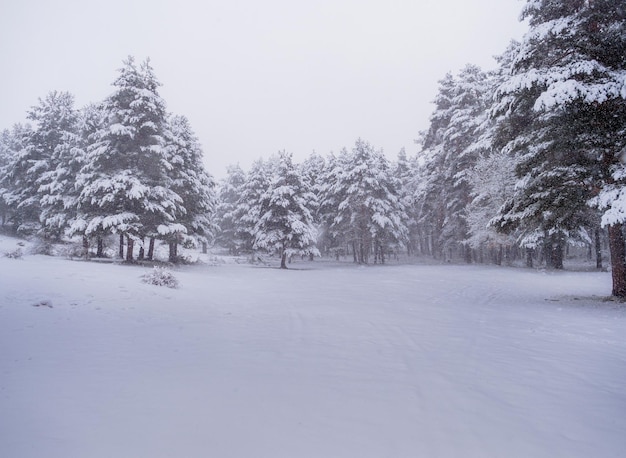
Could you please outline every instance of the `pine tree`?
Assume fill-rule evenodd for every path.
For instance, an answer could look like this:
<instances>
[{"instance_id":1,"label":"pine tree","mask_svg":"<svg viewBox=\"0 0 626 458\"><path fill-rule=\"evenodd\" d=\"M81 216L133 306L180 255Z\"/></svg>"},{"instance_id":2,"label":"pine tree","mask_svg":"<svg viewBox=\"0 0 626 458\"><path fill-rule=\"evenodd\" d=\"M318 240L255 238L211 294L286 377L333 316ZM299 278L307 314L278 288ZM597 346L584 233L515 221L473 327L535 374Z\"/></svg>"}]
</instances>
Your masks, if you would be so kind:
<instances>
[{"instance_id":1,"label":"pine tree","mask_svg":"<svg viewBox=\"0 0 626 458\"><path fill-rule=\"evenodd\" d=\"M503 141L503 137L508 135L506 118L495 107L496 100L489 95L510 76L513 60L519 51L519 43L513 40L502 55L496 57L500 67L488 74L490 88L487 92L487 110L480 118L482 123L478 128L469 149L478 157L474 166L466 172L470 191L471 202L467 205L468 245L476 252L480 262L484 262L486 248L496 264L502 264L505 250L510 250L516 243L517 231L506 234L499 232L489 223L495 218L506 201L513 196L515 185L515 169L517 157L502 148L508 140Z\"/></svg>"},{"instance_id":2,"label":"pine tree","mask_svg":"<svg viewBox=\"0 0 626 458\"><path fill-rule=\"evenodd\" d=\"M243 191L243 187L246 182L246 175L242 168L238 165L232 165L227 168L227 176L222 181L219 187L216 211L216 220L219 230L216 241L220 245L228 249L230 254L237 255L245 246L240 227L239 220L237 213L237 204Z\"/></svg>"},{"instance_id":3,"label":"pine tree","mask_svg":"<svg viewBox=\"0 0 626 458\"><path fill-rule=\"evenodd\" d=\"M161 227L168 227L168 233L186 231L183 225L174 225L177 216L184 213L182 198L173 190L171 180L167 174L169 157L165 139L166 121L165 103L157 91L159 85L147 60L137 69L133 58L129 57L124 63L115 82L115 91L103 104L105 118L102 124L92 136L87 150L86 161L77 181L81 191L79 201L81 217L85 222L84 235L89 236L112 232L120 235L120 256L123 256L122 245L123 236L127 239L127 260L133 260L133 248L136 241L158 234Z\"/></svg>"},{"instance_id":4,"label":"pine tree","mask_svg":"<svg viewBox=\"0 0 626 458\"><path fill-rule=\"evenodd\" d=\"M343 184L342 178L349 165L349 154L347 149L343 148L338 156L331 153L328 157L324 166L319 184L318 192L319 207L317 212L321 227L321 233L322 245L327 247L327 251L332 251L338 260L340 255L349 251L348 246L350 242L348 221L338 221L336 218L339 212L339 204L345 199L347 190Z\"/></svg>"},{"instance_id":5,"label":"pine tree","mask_svg":"<svg viewBox=\"0 0 626 458\"><path fill-rule=\"evenodd\" d=\"M26 145L32 133L30 125L15 124L11 130L4 130L0 139L0 208L2 208L2 222L3 226L11 221L14 233L23 232L22 227L22 222L28 218L23 208L18 209L18 205L23 199L22 195L24 189L29 190L24 185L24 179L26 168L26 162L19 159L26 156Z\"/></svg>"},{"instance_id":6,"label":"pine tree","mask_svg":"<svg viewBox=\"0 0 626 458\"><path fill-rule=\"evenodd\" d=\"M280 268L287 269L287 257L295 254L304 255L320 255L315 245L316 231L311 210L307 206L314 198L293 163L291 154L281 152L274 160L274 173L268 189L261 197L260 217L255 226L255 237L254 244L255 248L271 251L278 251L281 259Z\"/></svg>"},{"instance_id":7,"label":"pine tree","mask_svg":"<svg viewBox=\"0 0 626 458\"><path fill-rule=\"evenodd\" d=\"M55 134L52 140L55 144L51 151L48 168L37 180L37 191L41 210L40 219L42 226L40 233L44 238L60 239L76 215L78 202L78 192L75 186L75 179L84 163L84 145L80 133L80 113L75 109L73 96L67 93L52 93L47 97L47 110L41 110L41 116L46 118L51 117L46 123Z\"/></svg>"},{"instance_id":8,"label":"pine tree","mask_svg":"<svg viewBox=\"0 0 626 458\"><path fill-rule=\"evenodd\" d=\"M235 208L233 218L237 223L236 231L241 239L243 250L250 252L254 251L254 246L256 231L256 225L261 216L262 199L266 192L269 188L273 173L272 168L272 164L259 159L253 163L249 171L246 176L246 180L242 187L240 195Z\"/></svg>"},{"instance_id":9,"label":"pine tree","mask_svg":"<svg viewBox=\"0 0 626 458\"><path fill-rule=\"evenodd\" d=\"M436 109L431 116L430 128L424 135L422 157L425 170L424 175L427 181L420 188L421 195L417 196L420 213L420 223L429 226L433 240L436 245L435 254L438 258L449 255L455 250L463 254L467 262L471 262L471 252L466 244L469 234L467 220L467 206L470 201L470 188L467 178L468 173L476 162L479 154L475 144L479 137L487 114L488 98L491 93L491 83L489 75L476 66L468 65L455 77L448 73L440 82L439 92L435 100Z\"/></svg>"},{"instance_id":10,"label":"pine tree","mask_svg":"<svg viewBox=\"0 0 626 458\"><path fill-rule=\"evenodd\" d=\"M167 175L171 183L171 189L181 198L180 207L176 213L176 219L172 221L161 222L156 228L156 233L168 241L170 248L169 258L172 263L177 259L177 244L182 241L189 245L201 244L205 248L212 241L217 228L213 220L216 203L215 188L216 184L213 178L205 169L202 161L203 153L198 140L191 128L188 119L183 116L170 116L168 120L168 128L165 136L168 147L167 152Z\"/></svg>"},{"instance_id":11,"label":"pine tree","mask_svg":"<svg viewBox=\"0 0 626 458\"><path fill-rule=\"evenodd\" d=\"M322 190L324 186L323 180L326 163L325 159L317 153L313 151L299 166L299 171L304 183L310 191L309 196L311 200L305 204L310 209L313 216L314 224L317 230L318 237L316 241L316 246L320 249L324 247L324 226L320 209L320 202ZM313 254L309 254L311 262L314 258Z\"/></svg>"},{"instance_id":12,"label":"pine tree","mask_svg":"<svg viewBox=\"0 0 626 458\"><path fill-rule=\"evenodd\" d=\"M410 256L415 255L421 245L421 239L419 227L417 223L417 216L414 196L415 194L415 181L417 165L415 161L408 158L403 147L398 154L397 159L392 165L392 173L399 186L399 198L402 205L406 212L407 238L407 254Z\"/></svg>"},{"instance_id":13,"label":"pine tree","mask_svg":"<svg viewBox=\"0 0 626 458\"><path fill-rule=\"evenodd\" d=\"M34 122L34 127L19 128L13 132L13 152L6 167L5 180L5 200L12 209L12 217L19 233L32 233L42 230L40 219L42 211L42 198L48 199L47 188L39 189L42 184L46 185L49 178L47 174L56 169L60 149L65 148L76 129L76 112L73 107L73 96L69 93L53 91L39 101L38 105L33 106L28 113L28 119ZM57 236L62 232L57 229L48 232L44 229L41 234L45 235ZM44 223L52 223L48 217L44 214Z\"/></svg>"},{"instance_id":14,"label":"pine tree","mask_svg":"<svg viewBox=\"0 0 626 458\"><path fill-rule=\"evenodd\" d=\"M534 0L527 2L522 15L529 20L530 30L524 39L514 65L513 75L499 88L500 108L508 115L511 135L506 147L521 158L516 172L520 180L516 194L507 204L497 223L504 230L523 226L530 235L542 233L555 249L557 261L561 254L564 237L579 233L589 222L590 214L587 204L594 195L598 195L596 203L607 209L602 222L609 226L613 268L613 294L626 298L626 272L621 216L614 218L611 209L619 200L614 191L620 187L621 156L625 146L626 104L623 83L626 72L626 56L623 51L626 45L626 6L623 2L597 1Z\"/></svg>"},{"instance_id":15,"label":"pine tree","mask_svg":"<svg viewBox=\"0 0 626 458\"><path fill-rule=\"evenodd\" d=\"M407 230L405 223L407 216L399 196L399 183L393 177L389 163L381 151L376 151L370 144L359 139L355 144L351 154L344 153L337 163L343 170L335 168L335 181L326 194L331 199L341 198L336 207L336 213L331 226L331 231L342 232L352 246L355 262L366 264L372 251L376 259L385 262L385 254L406 242Z\"/></svg>"}]
</instances>

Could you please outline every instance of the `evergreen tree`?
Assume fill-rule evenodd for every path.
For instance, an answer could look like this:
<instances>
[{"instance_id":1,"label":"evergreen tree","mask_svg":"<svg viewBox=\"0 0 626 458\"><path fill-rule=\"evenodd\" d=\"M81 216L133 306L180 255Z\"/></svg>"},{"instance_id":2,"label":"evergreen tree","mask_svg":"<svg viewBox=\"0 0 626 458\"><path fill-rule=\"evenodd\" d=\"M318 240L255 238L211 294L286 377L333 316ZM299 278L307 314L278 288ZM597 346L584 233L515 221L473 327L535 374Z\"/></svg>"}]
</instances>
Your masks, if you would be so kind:
<instances>
[{"instance_id":1,"label":"evergreen tree","mask_svg":"<svg viewBox=\"0 0 626 458\"><path fill-rule=\"evenodd\" d=\"M343 170L335 169L336 177L326 196L340 196L341 200L336 207L336 213L330 229L344 234L351 246L356 263L368 263L370 253L374 253L375 259L385 263L385 254L406 242L407 230L405 223L407 216L399 196L399 184L393 177L389 163L381 151L375 151L370 144L359 139L350 155L344 153L337 163L343 166Z\"/></svg>"},{"instance_id":2,"label":"evergreen tree","mask_svg":"<svg viewBox=\"0 0 626 458\"><path fill-rule=\"evenodd\" d=\"M187 119L183 116L170 116L168 120L168 128L166 132L166 141L168 145L167 168L167 175L171 183L171 188L181 199L181 207L176 213L176 219L172 221L161 222L156 228L156 233L168 241L170 248L169 258L172 263L177 259L177 243L182 241L192 245L199 243L205 248L213 239L216 229L213 219L216 203L215 188L216 184L213 178L205 169L202 161L203 153L198 140L195 136Z\"/></svg>"},{"instance_id":3,"label":"evergreen tree","mask_svg":"<svg viewBox=\"0 0 626 458\"><path fill-rule=\"evenodd\" d=\"M623 2L597 1L534 0L527 2L522 15L529 20L530 30L524 39L513 67L513 74L499 89L500 109L508 115L510 137L506 148L521 158L516 172L520 180L515 195L508 202L496 223L502 230L523 227L531 240L541 233L555 250L557 262L562 255L564 237L579 233L589 223L590 215L587 205L590 199L599 194L596 202L608 210L602 221L609 226L613 268L613 294L626 298L626 271L621 217L612 217L611 207L619 201L614 191L620 189L621 154L626 144L624 139L626 107L623 83L626 72L626 56L623 51L626 44L626 6Z\"/></svg>"},{"instance_id":4,"label":"evergreen tree","mask_svg":"<svg viewBox=\"0 0 626 458\"><path fill-rule=\"evenodd\" d=\"M236 230L242 241L243 250L250 252L254 250L254 245L256 233L256 225L261 216L262 199L266 192L269 188L273 173L272 168L272 164L259 159L253 163L250 170L247 175L234 211L234 220L238 221Z\"/></svg>"},{"instance_id":5,"label":"evergreen tree","mask_svg":"<svg viewBox=\"0 0 626 458\"><path fill-rule=\"evenodd\" d=\"M0 138L0 210L2 213L2 225L5 226L8 222L12 222L13 230L16 234L20 230L22 221L26 218L24 209L18 210L18 206L22 199L22 194L19 190L23 189L25 168L26 162L18 159L26 155L25 148L32 131L31 127L28 125L15 124L11 130L4 130Z\"/></svg>"},{"instance_id":6,"label":"evergreen tree","mask_svg":"<svg viewBox=\"0 0 626 458\"><path fill-rule=\"evenodd\" d=\"M74 107L73 96L67 93L52 93L45 99L49 102L40 110L41 118L52 118L45 121L54 132L51 140L54 144L49 157L48 169L40 175L37 181L37 192L41 209L40 220L42 227L39 234L45 238L60 239L69 226L77 211L78 192L75 186L75 179L84 163L84 145L80 133L80 114Z\"/></svg>"},{"instance_id":7,"label":"evergreen tree","mask_svg":"<svg viewBox=\"0 0 626 458\"><path fill-rule=\"evenodd\" d=\"M134 243L154 234L165 228L168 235L187 232L184 226L175 224L176 218L185 212L182 199L172 188L172 181L167 173L169 166L169 152L165 142L166 119L165 104L157 91L159 85L147 60L137 69L133 58L129 57L125 62L114 84L115 91L103 104L105 118L102 124L92 136L87 150L86 161L77 181L81 191L79 202L81 209L81 217L85 222L84 235L89 236L112 232L120 235L120 256L123 256L122 246L123 236L127 239L127 260L132 260Z\"/></svg>"},{"instance_id":8,"label":"evergreen tree","mask_svg":"<svg viewBox=\"0 0 626 458\"><path fill-rule=\"evenodd\" d=\"M392 173L399 186L399 199L407 214L406 223L408 232L407 237L407 254L411 256L417 253L418 249L421 245L421 239L419 227L417 223L417 216L414 196L415 194L415 181L417 164L407 157L405 149L403 147L398 154L397 159L392 166Z\"/></svg>"},{"instance_id":9,"label":"evergreen tree","mask_svg":"<svg viewBox=\"0 0 626 458\"><path fill-rule=\"evenodd\" d=\"M326 251L333 251L338 260L341 254L348 252L349 237L347 236L349 229L347 221L334 221L339 212L339 205L345 198L346 188L341 185L344 172L349 165L349 152L344 148L337 157L331 153L327 159L324 168L323 168L318 190L319 200L318 217L321 227L320 231L321 233L322 245L328 247Z\"/></svg>"},{"instance_id":10,"label":"evergreen tree","mask_svg":"<svg viewBox=\"0 0 626 458\"><path fill-rule=\"evenodd\" d=\"M502 264L504 253L514 246L516 242L517 232L506 234L497 231L489 222L498 215L501 208L514 193L516 156L507 152L503 147L507 140L502 144L503 136L508 135L506 117L496 111L494 105L497 100L489 96L487 110L481 118L482 123L476 131L472 144L469 148L478 158L474 166L466 172L470 191L471 202L467 205L468 245L476 252L480 262L484 262L485 249L496 264ZM494 71L489 73L489 95L509 77L513 60L519 51L520 43L512 41L505 52L496 58L500 66Z\"/></svg>"},{"instance_id":11,"label":"evergreen tree","mask_svg":"<svg viewBox=\"0 0 626 458\"><path fill-rule=\"evenodd\" d=\"M34 122L34 128L17 128L13 133L12 147L13 151L6 166L4 193L5 200L12 210L12 216L18 232L31 233L43 229L40 220L42 209L42 198L46 199L45 206L49 205L48 193L49 189L45 187L40 191L40 186L48 184L49 178L48 173L56 169L61 151L75 134L77 114L73 107L73 96L68 93L55 91L50 93L28 112L28 119ZM58 228L49 232L43 231L43 235L53 235L57 236L61 233ZM48 216L44 214L44 223L54 224Z\"/></svg>"},{"instance_id":12,"label":"evergreen tree","mask_svg":"<svg viewBox=\"0 0 626 458\"><path fill-rule=\"evenodd\" d=\"M426 170L424 174L427 180L420 189L421 195L417 196L419 203L421 224L429 225L436 246L435 253L437 257L442 257L455 251L461 252L467 261L471 263L471 253L466 243L468 237L467 210L471 190L466 176L478 158L478 152L475 146L487 115L488 100L492 87L490 77L476 66L468 65L455 77L448 73L440 83L439 92L435 101L436 108L431 117L431 124L423 139L423 163Z\"/></svg>"},{"instance_id":13,"label":"evergreen tree","mask_svg":"<svg viewBox=\"0 0 626 458\"><path fill-rule=\"evenodd\" d=\"M306 203L307 208L311 209L315 226L317 230L318 237L316 241L316 245L318 249L322 248L326 248L324 242L324 226L320 209L320 202L323 186L324 172L326 165L325 159L317 153L313 151L308 158L299 165L300 174L305 184L310 191L309 196L312 200ZM314 259L313 254L310 254L310 260Z\"/></svg>"},{"instance_id":14,"label":"evergreen tree","mask_svg":"<svg viewBox=\"0 0 626 458\"><path fill-rule=\"evenodd\" d=\"M320 255L315 245L316 231L311 210L307 206L314 198L294 165L290 154L281 151L274 160L274 173L268 189L261 197L260 216L255 226L255 237L254 244L255 248L271 251L278 251L281 259L280 268L287 269L287 257L294 254L305 255Z\"/></svg>"},{"instance_id":15,"label":"evergreen tree","mask_svg":"<svg viewBox=\"0 0 626 458\"><path fill-rule=\"evenodd\" d=\"M238 254L245 246L237 213L237 204L243 191L243 187L246 182L246 175L242 168L238 165L232 165L227 168L227 176L223 180L220 185L218 193L218 203L216 209L216 220L219 230L216 241L220 245L228 249L230 254Z\"/></svg>"}]
</instances>

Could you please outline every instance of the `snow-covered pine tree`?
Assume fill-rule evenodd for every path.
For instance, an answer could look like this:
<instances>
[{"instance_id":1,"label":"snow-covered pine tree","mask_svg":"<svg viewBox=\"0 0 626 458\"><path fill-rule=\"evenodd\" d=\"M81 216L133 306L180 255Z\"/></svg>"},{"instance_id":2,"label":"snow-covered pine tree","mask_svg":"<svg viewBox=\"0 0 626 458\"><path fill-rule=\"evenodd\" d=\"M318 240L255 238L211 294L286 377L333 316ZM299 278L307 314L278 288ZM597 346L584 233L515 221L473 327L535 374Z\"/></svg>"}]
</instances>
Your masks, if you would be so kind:
<instances>
[{"instance_id":1,"label":"snow-covered pine tree","mask_svg":"<svg viewBox=\"0 0 626 458\"><path fill-rule=\"evenodd\" d=\"M315 199L292 162L292 155L282 151L273 159L274 165L274 173L268 188L261 198L260 217L255 226L254 248L278 252L281 259L280 268L287 269L287 257L295 254L302 255L320 255L315 245L317 235L311 210L307 205Z\"/></svg>"},{"instance_id":2,"label":"snow-covered pine tree","mask_svg":"<svg viewBox=\"0 0 626 458\"><path fill-rule=\"evenodd\" d=\"M489 110L480 118L482 123L476 132L476 136L469 148L478 156L476 163L467 173L467 178L470 189L471 202L467 206L468 244L475 252L480 263L484 262L486 253L498 265L502 263L505 253L515 245L517 233L505 234L496 230L489 222L498 215L499 210L514 193L516 156L505 153L500 137L507 135L506 128L507 124L502 122L504 115L493 112L495 100L492 96L498 86L506 80L511 72L512 62L519 49L520 44L513 40L502 55L496 57L500 67L488 74L490 89L488 93Z\"/></svg>"},{"instance_id":3,"label":"snow-covered pine tree","mask_svg":"<svg viewBox=\"0 0 626 458\"><path fill-rule=\"evenodd\" d=\"M158 83L147 60L137 69L133 57L128 57L114 82L115 92L103 102L105 118L102 124L92 136L87 149L86 162L77 181L81 191L79 201L82 218L85 222L84 235L89 236L110 232L120 234L120 256L123 256L123 237L127 239L126 260L133 260L134 243L158 232L159 227L174 224L178 216L184 214L181 197L173 190L171 180L168 174L168 152L165 139L166 119L165 103L158 93ZM177 228L183 233L186 229L181 225Z\"/></svg>"},{"instance_id":4,"label":"snow-covered pine tree","mask_svg":"<svg viewBox=\"0 0 626 458\"><path fill-rule=\"evenodd\" d=\"M487 248L495 264L501 265L503 259L503 251L508 247L513 246L516 242L515 234L506 234L495 230L489 223L497 214L508 198L513 195L515 182L514 167L515 163L509 155L494 153L487 153L480 156L476 163L468 173L468 182L471 188L472 201L467 208L467 221L469 232L468 245L477 251L480 262L484 262L484 249Z\"/></svg>"},{"instance_id":5,"label":"snow-covered pine tree","mask_svg":"<svg viewBox=\"0 0 626 458\"><path fill-rule=\"evenodd\" d=\"M216 222L219 228L216 239L217 244L228 249L230 254L237 255L244 247L244 241L241 234L239 219L236 212L239 199L246 181L246 174L238 164L227 167L227 176L221 181L218 192L216 211Z\"/></svg>"},{"instance_id":6,"label":"snow-covered pine tree","mask_svg":"<svg viewBox=\"0 0 626 458\"><path fill-rule=\"evenodd\" d=\"M184 211L177 212L175 221L162 222L155 228L158 236L164 238L169 242L170 250L169 257L171 262L175 262L177 258L177 244L181 241L191 244L199 243L205 248L213 239L217 228L213 220L216 203L215 188L216 184L212 176L206 171L202 161L203 153L198 140L193 132L187 117L174 115L168 118L168 129L166 135L166 139L168 146L168 177L171 181L172 189L182 200L181 204Z\"/></svg>"},{"instance_id":7,"label":"snow-covered pine tree","mask_svg":"<svg viewBox=\"0 0 626 458\"><path fill-rule=\"evenodd\" d=\"M13 146L15 150L7 166L7 182L5 198L11 207L18 232L31 233L41 230L42 226L39 220L41 215L41 199L46 196L45 192L40 195L39 190L42 178L46 173L57 167L54 161L55 150L63 145L70 135L74 135L76 127L76 112L73 107L73 97L70 93L53 91L44 98L39 98L39 103L30 109L27 116L34 124L33 128L21 129L13 132ZM58 235L60 231L54 231L48 234L44 231L44 235Z\"/></svg>"},{"instance_id":8,"label":"snow-covered pine tree","mask_svg":"<svg viewBox=\"0 0 626 458\"><path fill-rule=\"evenodd\" d=\"M77 213L78 197L79 193L75 185L76 176L84 164L84 146L83 139L80 134L80 112L74 108L74 99L71 94L53 92L47 97L46 110L42 104L40 114L40 124L47 124L49 130L54 131L53 140L55 144L50 153L48 169L40 175L37 181L37 191L41 210L40 219L41 224L40 235L47 239L60 239L68 228Z\"/></svg>"},{"instance_id":9,"label":"snow-covered pine tree","mask_svg":"<svg viewBox=\"0 0 626 458\"><path fill-rule=\"evenodd\" d=\"M436 248L435 253L436 257L450 256L455 251L461 254L470 263L472 259L471 252L466 242L468 237L467 214L467 205L470 200L470 189L466 175L479 157L474 145L487 114L488 100L491 90L489 76L476 66L468 65L455 77L448 73L439 83L439 91L435 101L436 108L431 117L429 130L424 134L422 157L427 182L419 188L421 195L416 196L420 213L420 223L429 226Z\"/></svg>"},{"instance_id":10,"label":"snow-covered pine tree","mask_svg":"<svg viewBox=\"0 0 626 458\"><path fill-rule=\"evenodd\" d=\"M343 254L347 254L351 237L348 236L349 230L349 221L335 221L339 212L338 208L340 203L344 200L347 189L343 185L342 177L349 164L349 154L347 149L343 148L338 156L332 153L328 156L319 181L318 197L319 201L318 216L321 226L321 232L322 246L326 247L326 251L332 251L337 259Z\"/></svg>"},{"instance_id":11,"label":"snow-covered pine tree","mask_svg":"<svg viewBox=\"0 0 626 458\"><path fill-rule=\"evenodd\" d=\"M626 3L606 0L587 1L528 0L522 15L529 20L530 30L525 36L515 62L513 75L499 88L500 109L508 115L512 129L507 148L520 156L517 172L520 179L515 196L507 204L497 222L500 228L526 226L529 233L543 233L556 239L557 256L564 237L579 232L589 221L590 214L586 204L594 195L598 195L597 203L608 209L603 220L608 225L613 265L613 294L626 298L626 273L622 218L611 212L614 203L619 203L614 185L620 181L621 160L625 146L626 92L623 87L626 73Z\"/></svg>"},{"instance_id":12,"label":"snow-covered pine tree","mask_svg":"<svg viewBox=\"0 0 626 458\"><path fill-rule=\"evenodd\" d=\"M346 168L342 171L336 170L336 180L328 191L327 196L340 196L341 200L336 207L337 212L333 220L331 230L344 233L352 247L355 263L368 263L370 254L374 254L375 260L385 261L385 254L406 242L407 234L406 222L407 216L399 196L399 182L394 179L389 162L381 151L377 151L368 143L360 139L356 142L351 154L344 154L337 163Z\"/></svg>"},{"instance_id":13,"label":"snow-covered pine tree","mask_svg":"<svg viewBox=\"0 0 626 458\"><path fill-rule=\"evenodd\" d=\"M20 213L15 211L20 200L20 195L16 192L21 182L21 174L16 172L14 167L17 162L17 156L24 153L25 144L29 137L31 130L30 126L26 126L19 124L15 124L11 130L3 130L0 136L0 212L3 228L7 223L12 222L14 233L19 229L21 216Z\"/></svg>"},{"instance_id":14,"label":"snow-covered pine tree","mask_svg":"<svg viewBox=\"0 0 626 458\"><path fill-rule=\"evenodd\" d=\"M406 212L407 240L406 244L407 252L409 256L415 255L420 249L421 245L420 229L417 223L417 219L415 201L414 197L415 193L415 181L417 166L415 158L409 159L403 147L398 154L396 160L392 165L392 172L399 185L399 198Z\"/></svg>"},{"instance_id":15,"label":"snow-covered pine tree","mask_svg":"<svg viewBox=\"0 0 626 458\"><path fill-rule=\"evenodd\" d=\"M305 184L311 192L310 196L314 199L306 204L311 211L313 216L314 224L317 230L317 236L316 245L320 251L328 252L324 244L324 227L320 211L320 201L322 190L324 185L323 181L326 162L324 158L314 151L299 165L300 174ZM314 259L313 254L310 254L310 260Z\"/></svg>"},{"instance_id":16,"label":"snow-covered pine tree","mask_svg":"<svg viewBox=\"0 0 626 458\"><path fill-rule=\"evenodd\" d=\"M238 222L235 229L242 241L242 249L249 252L253 252L256 231L255 227L261 216L261 211L262 199L264 195L269 188L272 177L272 164L259 159L253 163L249 171L246 175L246 180L242 187L240 195L235 208L233 219Z\"/></svg>"}]
</instances>

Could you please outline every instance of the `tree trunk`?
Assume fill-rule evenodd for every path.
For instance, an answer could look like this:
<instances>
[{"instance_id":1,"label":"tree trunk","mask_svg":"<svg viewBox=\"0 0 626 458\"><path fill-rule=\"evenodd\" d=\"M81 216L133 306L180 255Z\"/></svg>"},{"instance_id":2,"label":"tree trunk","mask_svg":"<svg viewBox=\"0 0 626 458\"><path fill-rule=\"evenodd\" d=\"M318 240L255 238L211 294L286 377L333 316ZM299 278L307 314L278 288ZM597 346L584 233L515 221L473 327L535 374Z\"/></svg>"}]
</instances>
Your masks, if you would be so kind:
<instances>
[{"instance_id":1,"label":"tree trunk","mask_svg":"<svg viewBox=\"0 0 626 458\"><path fill-rule=\"evenodd\" d=\"M97 250L96 257L100 258L104 257L104 243L102 237L98 236L97 239Z\"/></svg>"},{"instance_id":2,"label":"tree trunk","mask_svg":"<svg viewBox=\"0 0 626 458\"><path fill-rule=\"evenodd\" d=\"M280 268L283 269L287 269L287 262L286 264L287 258L287 254L284 243L283 241L283 245L281 249L281 261Z\"/></svg>"},{"instance_id":3,"label":"tree trunk","mask_svg":"<svg viewBox=\"0 0 626 458\"><path fill-rule=\"evenodd\" d=\"M120 234L119 239L119 255L120 259L124 259L124 238L123 234Z\"/></svg>"},{"instance_id":4,"label":"tree trunk","mask_svg":"<svg viewBox=\"0 0 626 458\"><path fill-rule=\"evenodd\" d=\"M596 261L596 265L597 269L601 270L603 267L602 258L601 247L600 228L596 228L595 231L595 245Z\"/></svg>"},{"instance_id":5,"label":"tree trunk","mask_svg":"<svg viewBox=\"0 0 626 458\"><path fill-rule=\"evenodd\" d=\"M83 245L83 249L85 261L89 259L89 240L87 236L83 236L82 241Z\"/></svg>"},{"instance_id":6,"label":"tree trunk","mask_svg":"<svg viewBox=\"0 0 626 458\"><path fill-rule=\"evenodd\" d=\"M154 254L155 239L153 237L151 238L150 239L149 246L147 255L147 259L151 261L153 260Z\"/></svg>"},{"instance_id":7,"label":"tree trunk","mask_svg":"<svg viewBox=\"0 0 626 458\"><path fill-rule=\"evenodd\" d=\"M624 237L622 230L624 226L620 223L608 226L609 243L612 273L612 295L619 298L626 298L626 251Z\"/></svg>"},{"instance_id":8,"label":"tree trunk","mask_svg":"<svg viewBox=\"0 0 626 458\"><path fill-rule=\"evenodd\" d=\"M562 270L564 267L563 262L564 256L563 245L564 243L562 234L559 233L554 236L555 237L554 244L554 248L552 252L553 258L553 267L558 270Z\"/></svg>"},{"instance_id":9,"label":"tree trunk","mask_svg":"<svg viewBox=\"0 0 626 458\"><path fill-rule=\"evenodd\" d=\"M203 242L202 245L202 252L203 254L207 254L208 250L208 246L206 242ZM235 249L235 254L237 254L237 249Z\"/></svg>"},{"instance_id":10,"label":"tree trunk","mask_svg":"<svg viewBox=\"0 0 626 458\"><path fill-rule=\"evenodd\" d=\"M533 249L531 248L526 248L526 267L531 268L533 268Z\"/></svg>"},{"instance_id":11,"label":"tree trunk","mask_svg":"<svg viewBox=\"0 0 626 458\"><path fill-rule=\"evenodd\" d=\"M174 263L178 262L177 248L178 244L177 241L170 241L169 244L169 254L168 258L169 262Z\"/></svg>"},{"instance_id":12,"label":"tree trunk","mask_svg":"<svg viewBox=\"0 0 626 458\"><path fill-rule=\"evenodd\" d=\"M131 262L133 261L134 257L134 240L129 236L127 236L127 246L126 261Z\"/></svg>"},{"instance_id":13,"label":"tree trunk","mask_svg":"<svg viewBox=\"0 0 626 458\"><path fill-rule=\"evenodd\" d=\"M144 240L146 239L142 239L142 243L139 250L138 259L139 261L143 261L145 256L144 244Z\"/></svg>"}]
</instances>

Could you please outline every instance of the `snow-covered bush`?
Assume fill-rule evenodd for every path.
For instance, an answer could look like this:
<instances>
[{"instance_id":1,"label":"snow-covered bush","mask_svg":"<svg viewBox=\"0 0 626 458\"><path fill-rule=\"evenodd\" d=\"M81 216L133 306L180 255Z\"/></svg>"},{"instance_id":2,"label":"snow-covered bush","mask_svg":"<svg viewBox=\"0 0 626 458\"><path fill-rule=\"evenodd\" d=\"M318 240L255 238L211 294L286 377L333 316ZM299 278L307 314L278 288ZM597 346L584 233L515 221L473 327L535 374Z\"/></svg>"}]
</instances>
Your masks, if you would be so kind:
<instances>
[{"instance_id":1,"label":"snow-covered bush","mask_svg":"<svg viewBox=\"0 0 626 458\"><path fill-rule=\"evenodd\" d=\"M30 250L31 254L37 255L54 256L54 245L49 241L41 239L36 239L32 246Z\"/></svg>"},{"instance_id":2,"label":"snow-covered bush","mask_svg":"<svg viewBox=\"0 0 626 458\"><path fill-rule=\"evenodd\" d=\"M76 243L72 243L65 245L61 251L62 255L69 259L80 258L85 257L85 249L82 244Z\"/></svg>"},{"instance_id":3,"label":"snow-covered bush","mask_svg":"<svg viewBox=\"0 0 626 458\"><path fill-rule=\"evenodd\" d=\"M19 248L15 249L15 250L7 252L4 253L4 257L12 259L21 259L23 254L22 250Z\"/></svg>"},{"instance_id":4,"label":"snow-covered bush","mask_svg":"<svg viewBox=\"0 0 626 458\"><path fill-rule=\"evenodd\" d=\"M142 282L158 286L165 286L169 288L177 288L179 284L178 280L174 276L171 271L166 268L162 267L156 267L148 274L142 276Z\"/></svg>"}]
</instances>

